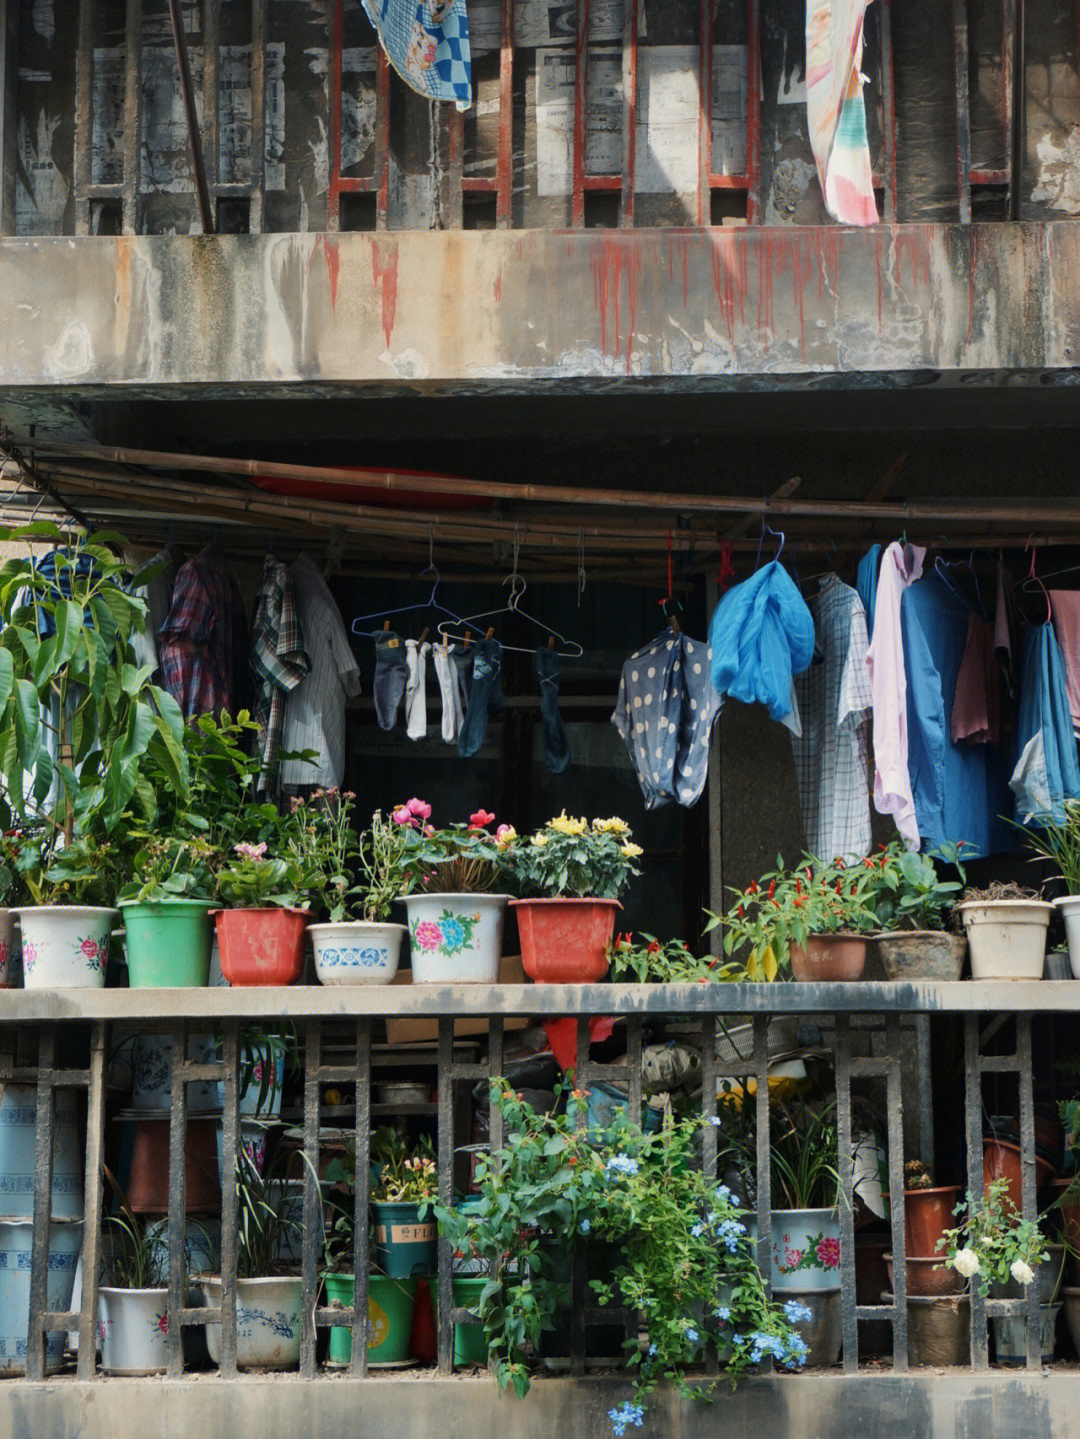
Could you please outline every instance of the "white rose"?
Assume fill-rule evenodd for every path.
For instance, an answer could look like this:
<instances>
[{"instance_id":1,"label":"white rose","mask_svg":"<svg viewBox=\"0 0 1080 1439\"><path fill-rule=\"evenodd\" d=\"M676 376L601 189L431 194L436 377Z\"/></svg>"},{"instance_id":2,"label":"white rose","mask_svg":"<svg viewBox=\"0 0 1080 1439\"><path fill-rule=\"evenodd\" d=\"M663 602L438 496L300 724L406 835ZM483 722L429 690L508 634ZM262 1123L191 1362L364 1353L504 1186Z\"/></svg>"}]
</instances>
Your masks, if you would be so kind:
<instances>
[{"instance_id":1,"label":"white rose","mask_svg":"<svg viewBox=\"0 0 1080 1439\"><path fill-rule=\"evenodd\" d=\"M979 1259L975 1252L970 1248L965 1247L957 1252L953 1260L953 1266L964 1278L970 1278L979 1272Z\"/></svg>"},{"instance_id":2,"label":"white rose","mask_svg":"<svg viewBox=\"0 0 1080 1439\"><path fill-rule=\"evenodd\" d=\"M1018 1283L1025 1286L1031 1284L1035 1277L1034 1270L1025 1262L1018 1259L1011 1266L1010 1271L1014 1280Z\"/></svg>"}]
</instances>

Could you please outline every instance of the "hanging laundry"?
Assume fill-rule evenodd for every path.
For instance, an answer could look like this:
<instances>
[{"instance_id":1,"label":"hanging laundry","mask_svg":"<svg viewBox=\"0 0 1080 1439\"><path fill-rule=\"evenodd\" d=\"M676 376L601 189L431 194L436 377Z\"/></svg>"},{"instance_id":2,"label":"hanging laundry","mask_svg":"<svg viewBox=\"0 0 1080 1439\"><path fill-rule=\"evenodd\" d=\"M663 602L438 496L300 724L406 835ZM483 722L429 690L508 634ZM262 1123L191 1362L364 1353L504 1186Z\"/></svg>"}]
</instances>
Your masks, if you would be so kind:
<instances>
[{"instance_id":1,"label":"hanging laundry","mask_svg":"<svg viewBox=\"0 0 1080 1439\"><path fill-rule=\"evenodd\" d=\"M1080 591L1050 590L1049 594L1057 638L1064 666L1069 706L1074 734L1080 736Z\"/></svg>"},{"instance_id":2,"label":"hanging laundry","mask_svg":"<svg viewBox=\"0 0 1080 1439\"><path fill-rule=\"evenodd\" d=\"M345 715L347 699L360 693L359 671L338 606L321 571L306 554L300 554L288 571L312 669L286 698L281 748L288 751L315 750L319 757L315 765L297 760L281 761L281 784L291 789L304 785L329 788L341 786L345 770Z\"/></svg>"},{"instance_id":3,"label":"hanging laundry","mask_svg":"<svg viewBox=\"0 0 1080 1439\"><path fill-rule=\"evenodd\" d=\"M458 685L463 711L467 711L471 696L473 670L475 655L475 646L470 643L450 646L451 660L456 670Z\"/></svg>"},{"instance_id":4,"label":"hanging laundry","mask_svg":"<svg viewBox=\"0 0 1080 1439\"><path fill-rule=\"evenodd\" d=\"M727 591L714 611L709 628L712 682L718 694L748 703L764 703L774 719L783 721L792 713L792 679L811 663L814 646L814 620L794 582L776 559L761 567L747 580Z\"/></svg>"},{"instance_id":5,"label":"hanging laundry","mask_svg":"<svg viewBox=\"0 0 1080 1439\"><path fill-rule=\"evenodd\" d=\"M1017 698L1019 689L1019 667L1017 660L1020 648L1020 637L1023 626L1016 599L1014 581L1003 559L999 557L997 565L995 615L995 649L1004 682L1005 696L1013 702Z\"/></svg>"},{"instance_id":6,"label":"hanging laundry","mask_svg":"<svg viewBox=\"0 0 1080 1439\"><path fill-rule=\"evenodd\" d=\"M1058 825L1067 822L1062 801L1080 798L1080 772L1069 704L1064 660L1050 623L1027 627L1023 634L1019 705L1015 741L1016 763L1009 783L1016 797L1016 820L1023 824L1038 824L1049 817Z\"/></svg>"},{"instance_id":7,"label":"hanging laundry","mask_svg":"<svg viewBox=\"0 0 1080 1439\"><path fill-rule=\"evenodd\" d=\"M458 110L467 110L472 102L469 31L465 0L363 0L363 7L393 68L409 87L426 98L439 101L454 101Z\"/></svg>"},{"instance_id":8,"label":"hanging laundry","mask_svg":"<svg viewBox=\"0 0 1080 1439\"><path fill-rule=\"evenodd\" d=\"M479 751L485 740L489 717L501 707L504 699L501 684L501 661L500 648L496 640L484 638L476 641L469 703L458 742L458 752L463 757L471 757Z\"/></svg>"},{"instance_id":9,"label":"hanging laundry","mask_svg":"<svg viewBox=\"0 0 1080 1439\"><path fill-rule=\"evenodd\" d=\"M951 737L954 742L985 743L999 744L1001 735L1001 673L995 650L994 624L972 609L969 613L967 639L956 683L951 715Z\"/></svg>"},{"instance_id":10,"label":"hanging laundry","mask_svg":"<svg viewBox=\"0 0 1080 1439\"><path fill-rule=\"evenodd\" d=\"M701 797L707 776L711 732L723 702L712 686L709 669L713 653L704 642L666 631L631 656L623 666L617 700L612 720L625 744L638 777L647 810L675 801L689 808Z\"/></svg>"},{"instance_id":11,"label":"hanging laundry","mask_svg":"<svg viewBox=\"0 0 1080 1439\"><path fill-rule=\"evenodd\" d=\"M867 654L873 709L872 731L875 761L874 804L879 813L892 814L898 830L910 849L919 849L919 835L908 765L907 681L900 618L901 600L906 588L921 577L925 548L890 544L882 560L875 604L874 635Z\"/></svg>"},{"instance_id":12,"label":"hanging laundry","mask_svg":"<svg viewBox=\"0 0 1080 1439\"><path fill-rule=\"evenodd\" d=\"M407 680L405 698L406 732L409 738L415 740L426 738L427 730L427 661L431 651L430 643L406 639Z\"/></svg>"},{"instance_id":13,"label":"hanging laundry","mask_svg":"<svg viewBox=\"0 0 1080 1439\"><path fill-rule=\"evenodd\" d=\"M247 661L251 649L241 593L218 547L211 543L177 572L170 611L160 630L159 657L163 686L174 696L186 719L225 711L232 715L249 704Z\"/></svg>"},{"instance_id":14,"label":"hanging laundry","mask_svg":"<svg viewBox=\"0 0 1080 1439\"><path fill-rule=\"evenodd\" d=\"M129 591L147 605L143 628L133 627L130 639L137 667L150 664L156 672L159 666L157 639L158 630L164 624L171 606L172 594L179 563L175 546L169 545L146 562L134 564L133 569L139 572L153 571L152 577L143 585Z\"/></svg>"},{"instance_id":15,"label":"hanging laundry","mask_svg":"<svg viewBox=\"0 0 1080 1439\"><path fill-rule=\"evenodd\" d=\"M873 544L859 561L857 572L856 589L865 611L868 642L873 638L877 590L880 575L882 548L880 544Z\"/></svg>"},{"instance_id":16,"label":"hanging laundry","mask_svg":"<svg viewBox=\"0 0 1080 1439\"><path fill-rule=\"evenodd\" d=\"M450 745L456 743L463 721L464 713L458 675L458 669L453 660L453 652L457 646L436 645L433 652L434 666L442 703L442 718L441 731L443 740Z\"/></svg>"},{"instance_id":17,"label":"hanging laundry","mask_svg":"<svg viewBox=\"0 0 1080 1439\"><path fill-rule=\"evenodd\" d=\"M864 21L867 0L806 0L806 80L808 129L827 212L842 224L871 225L878 223L860 72L862 58Z\"/></svg>"},{"instance_id":18,"label":"hanging laundry","mask_svg":"<svg viewBox=\"0 0 1080 1439\"><path fill-rule=\"evenodd\" d=\"M259 779L259 793L271 793L277 788L276 759L280 746L287 697L311 670L311 660L305 646L305 640L288 569L275 555L269 554L265 558L254 622L254 638L250 663L256 683L254 718L259 727L262 770Z\"/></svg>"},{"instance_id":19,"label":"hanging laundry","mask_svg":"<svg viewBox=\"0 0 1080 1439\"><path fill-rule=\"evenodd\" d=\"M816 645L823 656L794 681L801 719L801 736L793 739L793 752L808 851L823 859L863 857L869 852L871 839L868 758L869 718L872 704L866 657L868 646L865 613L857 591L830 574L807 603L815 623Z\"/></svg>"},{"instance_id":20,"label":"hanging laundry","mask_svg":"<svg viewBox=\"0 0 1080 1439\"><path fill-rule=\"evenodd\" d=\"M560 677L559 658L555 650L550 648L539 648L536 653L535 662L540 688L540 694L544 760L550 772L561 775L571 764L571 750L565 726L558 708L559 675Z\"/></svg>"},{"instance_id":21,"label":"hanging laundry","mask_svg":"<svg viewBox=\"0 0 1080 1439\"><path fill-rule=\"evenodd\" d=\"M373 633L376 657L373 687L376 717L379 727L387 731L394 729L405 692L409 674L405 651L400 636L387 628Z\"/></svg>"},{"instance_id":22,"label":"hanging laundry","mask_svg":"<svg viewBox=\"0 0 1080 1439\"><path fill-rule=\"evenodd\" d=\"M908 743L908 774L921 848L932 853L962 840L967 856L987 855L1014 848L1011 830L1002 817L1008 812L1007 767L1002 750L992 745L954 744L950 734L950 713L969 632L969 607L963 595L934 571L903 589L900 602L902 643L906 682L906 712ZM882 602L879 594L878 625L882 624Z\"/></svg>"}]
</instances>

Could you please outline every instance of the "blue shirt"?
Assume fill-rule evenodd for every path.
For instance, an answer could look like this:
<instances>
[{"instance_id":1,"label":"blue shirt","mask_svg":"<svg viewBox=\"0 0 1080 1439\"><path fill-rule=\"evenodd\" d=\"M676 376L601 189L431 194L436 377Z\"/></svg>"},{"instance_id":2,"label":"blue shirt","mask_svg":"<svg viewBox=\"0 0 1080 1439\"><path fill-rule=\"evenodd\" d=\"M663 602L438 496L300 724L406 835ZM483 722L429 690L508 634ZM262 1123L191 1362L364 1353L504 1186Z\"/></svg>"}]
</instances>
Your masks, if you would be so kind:
<instances>
[{"instance_id":1,"label":"blue shirt","mask_svg":"<svg viewBox=\"0 0 1080 1439\"><path fill-rule=\"evenodd\" d=\"M868 640L872 641L874 624L877 591L881 562L882 548L879 543L871 546L859 562L856 581L856 589L865 611Z\"/></svg>"},{"instance_id":2,"label":"blue shirt","mask_svg":"<svg viewBox=\"0 0 1080 1439\"><path fill-rule=\"evenodd\" d=\"M1023 632L1019 707L1014 738L1015 764L1010 784L1016 798L1016 820L1029 824L1048 817L1058 824L1067 822L1062 800L1080 798L1080 772L1068 698L1063 657L1051 623L1027 627Z\"/></svg>"}]
</instances>

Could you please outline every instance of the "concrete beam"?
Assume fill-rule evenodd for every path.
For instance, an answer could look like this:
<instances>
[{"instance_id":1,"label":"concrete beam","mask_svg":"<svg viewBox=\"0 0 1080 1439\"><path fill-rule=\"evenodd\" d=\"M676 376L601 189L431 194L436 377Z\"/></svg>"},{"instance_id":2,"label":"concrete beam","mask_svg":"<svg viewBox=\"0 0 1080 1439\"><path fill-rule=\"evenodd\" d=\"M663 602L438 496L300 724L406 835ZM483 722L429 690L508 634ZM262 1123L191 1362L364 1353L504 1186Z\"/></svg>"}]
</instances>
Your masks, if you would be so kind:
<instances>
[{"instance_id":1,"label":"concrete beam","mask_svg":"<svg viewBox=\"0 0 1080 1439\"><path fill-rule=\"evenodd\" d=\"M1063 222L887 227L856 231L835 228L521 232L399 232L384 234L12 238L0 243L0 392L179 395L184 392L325 394L547 387L580 390L625 387L628 380L677 389L931 383L942 378L1000 384L1002 371L1046 375L1072 382L1080 327L1080 226Z\"/></svg>"}]
</instances>

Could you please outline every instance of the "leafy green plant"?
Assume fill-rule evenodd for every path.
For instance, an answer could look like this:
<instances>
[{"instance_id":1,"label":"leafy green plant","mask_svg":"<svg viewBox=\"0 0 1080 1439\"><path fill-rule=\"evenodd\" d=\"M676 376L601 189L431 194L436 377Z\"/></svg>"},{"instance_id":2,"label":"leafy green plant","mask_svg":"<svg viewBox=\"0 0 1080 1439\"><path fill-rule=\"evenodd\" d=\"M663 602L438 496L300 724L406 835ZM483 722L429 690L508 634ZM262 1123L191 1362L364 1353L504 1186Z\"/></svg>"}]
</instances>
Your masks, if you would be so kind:
<instances>
[{"instance_id":1,"label":"leafy green plant","mask_svg":"<svg viewBox=\"0 0 1080 1439\"><path fill-rule=\"evenodd\" d=\"M978 1277L982 1293L987 1294L991 1283L1007 1283L1010 1279L1024 1286L1033 1282L1037 1267L1050 1257L1038 1222L1024 1220L1008 1197L1009 1180L1001 1177L989 1185L982 1199L976 1199L970 1191L953 1212L961 1221L958 1227L945 1231L936 1248L944 1251L946 1262L967 1279Z\"/></svg>"},{"instance_id":2,"label":"leafy green plant","mask_svg":"<svg viewBox=\"0 0 1080 1439\"><path fill-rule=\"evenodd\" d=\"M148 1238L144 1225L125 1207L120 1214L107 1216L109 1239L106 1254L106 1273L110 1287L135 1290L160 1287L161 1280L159 1256L161 1245L160 1239Z\"/></svg>"},{"instance_id":3,"label":"leafy green plant","mask_svg":"<svg viewBox=\"0 0 1080 1439\"><path fill-rule=\"evenodd\" d=\"M630 826L617 817L588 821L584 818L568 817L564 811L526 840L516 838L507 848L508 863L518 892L524 898L565 896L616 899L633 876L641 873L635 861L643 854L641 848L632 842Z\"/></svg>"},{"instance_id":4,"label":"leafy green plant","mask_svg":"<svg viewBox=\"0 0 1080 1439\"><path fill-rule=\"evenodd\" d=\"M746 978L744 966L729 962L722 965L715 956L695 957L682 939L662 942L650 934L641 933L642 943L635 945L632 934L618 934L609 947L610 977L613 982L672 983L713 982Z\"/></svg>"},{"instance_id":5,"label":"leafy green plant","mask_svg":"<svg viewBox=\"0 0 1080 1439\"><path fill-rule=\"evenodd\" d=\"M353 864L357 854L358 838L349 821L355 798L354 793L319 787L308 800L294 795L290 802L290 812L283 822L279 844L282 857L295 868L299 876L298 886L309 896L311 905L323 909L333 923L346 918L353 877Z\"/></svg>"},{"instance_id":6,"label":"leafy green plant","mask_svg":"<svg viewBox=\"0 0 1080 1439\"><path fill-rule=\"evenodd\" d=\"M286 1179L289 1158L296 1152L319 1185L318 1174L305 1151L291 1151L279 1146L260 1168L259 1154L249 1153L245 1145L240 1145L236 1156L235 1187L237 1198L237 1278L269 1277L292 1268L287 1252L303 1232L303 1221L296 1216L296 1207L288 1191Z\"/></svg>"},{"instance_id":7,"label":"leafy green plant","mask_svg":"<svg viewBox=\"0 0 1080 1439\"><path fill-rule=\"evenodd\" d=\"M875 914L877 927L885 931L906 930L942 931L948 927L958 895L966 882L966 875L958 857L964 841L942 847L938 858L956 866L960 881L940 880L933 857L926 853L909 851L902 841L898 840L881 847L878 854L860 861L868 873L864 883L863 896Z\"/></svg>"},{"instance_id":8,"label":"leafy green plant","mask_svg":"<svg viewBox=\"0 0 1080 1439\"><path fill-rule=\"evenodd\" d=\"M496 817L483 809L474 813L467 824L459 823L439 830L430 824L431 806L425 801L414 798L392 810L391 821L402 835L403 851L401 866L404 884L401 894L416 889L431 893L489 893L496 889L505 872L508 843L489 833L487 828ZM502 826L499 833L505 836L508 827Z\"/></svg>"},{"instance_id":9,"label":"leafy green plant","mask_svg":"<svg viewBox=\"0 0 1080 1439\"><path fill-rule=\"evenodd\" d=\"M834 1208L840 1200L838 1144L834 1098L820 1105L804 1100L781 1101L773 1097L770 1104L770 1168L772 1205L775 1210ZM756 1105L744 1104L732 1094L721 1104L719 1147L720 1157L728 1161L739 1175L739 1187L747 1198L754 1193L757 1161L757 1128Z\"/></svg>"},{"instance_id":10,"label":"leafy green plant","mask_svg":"<svg viewBox=\"0 0 1080 1439\"><path fill-rule=\"evenodd\" d=\"M78 831L69 843L61 846L38 830L34 838L23 844L15 865L34 904L84 904L111 905L118 889L122 856L118 844L97 834Z\"/></svg>"},{"instance_id":11,"label":"leafy green plant","mask_svg":"<svg viewBox=\"0 0 1080 1439\"><path fill-rule=\"evenodd\" d=\"M255 844L243 841L232 846L237 860L219 872L217 879L218 893L223 900L239 908L255 908L274 907L307 908L311 898L301 889L303 877L297 862L268 856L266 840Z\"/></svg>"},{"instance_id":12,"label":"leafy green plant","mask_svg":"<svg viewBox=\"0 0 1080 1439\"><path fill-rule=\"evenodd\" d=\"M1033 818L1029 825L1017 826L1023 829L1027 843L1037 854L1052 861L1064 881L1070 895L1080 894L1080 800L1066 799L1063 803L1064 821L1057 821L1052 814L1042 814Z\"/></svg>"},{"instance_id":13,"label":"leafy green plant","mask_svg":"<svg viewBox=\"0 0 1080 1439\"><path fill-rule=\"evenodd\" d=\"M412 1203L432 1202L437 1194L437 1175L435 1155L430 1139L422 1135L412 1149L405 1138L390 1126L381 1126L375 1134L372 1146L372 1160L378 1167L378 1178L372 1189L370 1198L375 1202Z\"/></svg>"},{"instance_id":14,"label":"leafy green plant","mask_svg":"<svg viewBox=\"0 0 1080 1439\"><path fill-rule=\"evenodd\" d=\"M375 811L369 827L360 837L356 853L356 883L349 893L349 901L355 900L355 907L364 921L377 922L388 920L393 902L410 889L412 882L406 860L411 826L406 829L383 816L382 811Z\"/></svg>"},{"instance_id":15,"label":"leafy green plant","mask_svg":"<svg viewBox=\"0 0 1080 1439\"><path fill-rule=\"evenodd\" d=\"M805 1360L806 1346L791 1325L805 1316L768 1302L742 1214L729 1189L708 1180L699 1165L700 1120L667 1118L660 1134L646 1134L622 1113L605 1130L578 1126L583 1092L573 1090L565 1112L540 1115L503 1080L492 1085L492 1099L503 1116L509 1137L503 1148L478 1162L479 1202L467 1209L434 1206L441 1230L455 1247L487 1263L491 1274L477 1302L499 1385L523 1396L529 1389L528 1355L556 1325L557 1310L569 1302L569 1285L559 1278L559 1256L582 1235L618 1245L621 1257L610 1280L590 1282L601 1305L620 1302L640 1311L648 1340L627 1340L625 1361L634 1374L634 1402L611 1412L612 1424L641 1423L648 1394L664 1379L698 1399L713 1389L688 1388L685 1371L702 1357L705 1337L714 1337L732 1382L771 1353L785 1367L796 1368Z\"/></svg>"}]
</instances>

